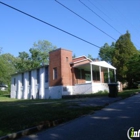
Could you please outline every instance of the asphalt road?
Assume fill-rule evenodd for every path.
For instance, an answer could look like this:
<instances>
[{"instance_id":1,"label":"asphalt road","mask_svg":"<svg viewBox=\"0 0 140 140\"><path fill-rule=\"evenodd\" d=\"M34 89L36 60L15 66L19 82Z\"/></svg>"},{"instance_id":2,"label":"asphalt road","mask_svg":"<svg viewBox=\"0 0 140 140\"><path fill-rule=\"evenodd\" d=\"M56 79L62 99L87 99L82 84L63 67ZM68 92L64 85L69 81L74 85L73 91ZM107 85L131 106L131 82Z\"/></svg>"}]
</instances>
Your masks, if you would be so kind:
<instances>
[{"instance_id":1,"label":"asphalt road","mask_svg":"<svg viewBox=\"0 0 140 140\"><path fill-rule=\"evenodd\" d=\"M135 132L136 131L140 129L140 94L139 94L123 100L116 102L97 112L93 114L78 118L74 120L69 122L50 129L48 129L39 133L27 136L20 139L21 140L128 140L127 134L127 130L131 127L134 127ZM133 140L138 139L140 139L140 138L133 138Z\"/></svg>"}]
</instances>

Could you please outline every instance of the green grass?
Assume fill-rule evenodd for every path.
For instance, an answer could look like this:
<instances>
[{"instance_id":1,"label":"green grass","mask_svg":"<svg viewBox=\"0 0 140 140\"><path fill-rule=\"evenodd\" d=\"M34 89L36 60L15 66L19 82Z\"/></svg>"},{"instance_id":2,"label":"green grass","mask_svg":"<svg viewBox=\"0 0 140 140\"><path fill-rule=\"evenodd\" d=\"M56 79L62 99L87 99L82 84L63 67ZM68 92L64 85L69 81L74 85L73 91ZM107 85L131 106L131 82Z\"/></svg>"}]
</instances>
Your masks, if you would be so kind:
<instances>
[{"instance_id":1,"label":"green grass","mask_svg":"<svg viewBox=\"0 0 140 140\"><path fill-rule=\"evenodd\" d=\"M76 104L63 102L59 101L55 101L55 103L43 104L39 104L27 103L27 101L14 101L10 102L6 101L7 102L0 102L0 136L1 136L18 131L35 126L47 121L49 122L62 119L66 121L76 118L82 115L90 113L96 110L101 109L101 107L77 107L78 105ZM70 107L72 106L77 106L75 107Z\"/></svg>"},{"instance_id":2,"label":"green grass","mask_svg":"<svg viewBox=\"0 0 140 140\"><path fill-rule=\"evenodd\" d=\"M127 98L133 95L138 92L140 92L140 89L132 89L128 90L125 90L121 92L118 93L118 97Z\"/></svg>"},{"instance_id":3,"label":"green grass","mask_svg":"<svg viewBox=\"0 0 140 140\"><path fill-rule=\"evenodd\" d=\"M101 106L97 107L79 107L77 103L69 102L65 102L67 101L66 99L54 100L23 100L11 99L9 98L10 96L6 94L2 94L4 95L0 95L0 136L1 136L18 131L35 126L47 121L49 122L51 121L63 119L63 120L68 121L75 118L79 117L79 116L93 112L102 108ZM133 94L140 91L139 89L135 89L137 90L128 90L118 93L118 96L124 98L130 97ZM108 96L108 93L98 92L100 93L95 94L91 94L84 96L84 98L95 97ZM80 95L78 95L78 98L80 98ZM36 103L40 103L41 104L36 104Z\"/></svg>"}]
</instances>

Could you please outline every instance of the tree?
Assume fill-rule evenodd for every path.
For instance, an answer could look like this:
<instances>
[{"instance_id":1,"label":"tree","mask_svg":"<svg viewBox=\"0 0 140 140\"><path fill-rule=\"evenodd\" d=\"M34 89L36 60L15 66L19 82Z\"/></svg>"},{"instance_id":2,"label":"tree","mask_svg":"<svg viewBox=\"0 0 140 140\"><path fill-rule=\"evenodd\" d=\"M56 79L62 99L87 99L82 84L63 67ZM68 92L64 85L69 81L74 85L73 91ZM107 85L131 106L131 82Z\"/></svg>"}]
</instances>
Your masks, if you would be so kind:
<instances>
[{"instance_id":1,"label":"tree","mask_svg":"<svg viewBox=\"0 0 140 140\"><path fill-rule=\"evenodd\" d=\"M15 67L16 67L17 72L20 72L25 71L29 69L31 69L31 63L29 54L25 52L19 52L19 55L17 59Z\"/></svg>"},{"instance_id":2,"label":"tree","mask_svg":"<svg viewBox=\"0 0 140 140\"><path fill-rule=\"evenodd\" d=\"M77 55L73 54L72 58L76 58L76 56Z\"/></svg>"},{"instance_id":3,"label":"tree","mask_svg":"<svg viewBox=\"0 0 140 140\"><path fill-rule=\"evenodd\" d=\"M88 54L87 58L91 59L93 61L99 60L99 58L93 58L92 55Z\"/></svg>"},{"instance_id":4,"label":"tree","mask_svg":"<svg viewBox=\"0 0 140 140\"><path fill-rule=\"evenodd\" d=\"M138 53L132 56L127 63L127 69L128 69L127 73L129 88L133 88L134 84L133 86L134 82L140 81L140 64L139 66L140 58L140 52L138 52Z\"/></svg>"},{"instance_id":5,"label":"tree","mask_svg":"<svg viewBox=\"0 0 140 140\"><path fill-rule=\"evenodd\" d=\"M114 53L115 48L115 44L113 41L111 46L108 45L108 43L105 43L104 46L101 47L99 52L99 56L101 60L103 60L111 64L112 64L112 60Z\"/></svg>"},{"instance_id":6,"label":"tree","mask_svg":"<svg viewBox=\"0 0 140 140\"><path fill-rule=\"evenodd\" d=\"M115 48L113 57L112 61L113 65L117 68L117 76L118 80L122 81L122 82L128 79L127 75L128 69L127 64L129 60L133 55L138 53L138 52L135 47L131 41L131 38L129 33L127 30L126 34L120 36L115 45Z\"/></svg>"},{"instance_id":7,"label":"tree","mask_svg":"<svg viewBox=\"0 0 140 140\"><path fill-rule=\"evenodd\" d=\"M45 40L41 41L38 41L38 43L34 43L32 48L29 49L30 54L29 52L29 54L25 52L19 52L19 54L17 62L16 67L18 71L19 72L20 72L36 68L40 66L46 65L49 64L49 52L57 48L57 47L53 45L49 42Z\"/></svg>"},{"instance_id":8,"label":"tree","mask_svg":"<svg viewBox=\"0 0 140 140\"><path fill-rule=\"evenodd\" d=\"M91 56L93 55L90 55L89 53L87 57L92 60L95 59Z\"/></svg>"},{"instance_id":9,"label":"tree","mask_svg":"<svg viewBox=\"0 0 140 140\"><path fill-rule=\"evenodd\" d=\"M33 46L34 47L30 49L31 54L32 53L35 52L33 53L38 53L38 56L36 57L38 62L39 60L42 66L43 65L49 64L49 52L56 49L57 47L53 45L51 45L53 44L45 40L42 41L38 41L38 43L34 43Z\"/></svg>"},{"instance_id":10,"label":"tree","mask_svg":"<svg viewBox=\"0 0 140 140\"><path fill-rule=\"evenodd\" d=\"M15 67L16 61L17 59L12 55L8 53L6 54L4 54L0 55L0 83L3 83L9 85L9 89L10 88L11 74L15 73L16 72L16 68Z\"/></svg>"}]
</instances>

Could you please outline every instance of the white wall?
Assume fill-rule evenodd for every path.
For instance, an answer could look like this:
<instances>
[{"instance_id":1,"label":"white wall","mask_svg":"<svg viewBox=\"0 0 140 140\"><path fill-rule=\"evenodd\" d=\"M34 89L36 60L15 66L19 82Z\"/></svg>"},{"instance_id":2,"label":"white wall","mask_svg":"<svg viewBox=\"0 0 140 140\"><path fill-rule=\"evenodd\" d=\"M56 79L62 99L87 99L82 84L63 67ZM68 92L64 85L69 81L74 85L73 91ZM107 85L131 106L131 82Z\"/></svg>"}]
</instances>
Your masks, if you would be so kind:
<instances>
[{"instance_id":1,"label":"white wall","mask_svg":"<svg viewBox=\"0 0 140 140\"><path fill-rule=\"evenodd\" d=\"M24 99L39 99L37 98L42 99L50 98L49 97L49 84L47 81L45 84L45 67L41 67L43 68L40 68L39 76L40 80L40 83L37 83L37 71L36 69L31 71L31 85L29 85L29 71L25 72L24 75L24 83L23 85L25 86L22 86L22 82L21 79L22 81L21 77L22 79L22 74L13 75L11 79L11 98ZM14 86L14 77L16 79L16 83Z\"/></svg>"},{"instance_id":2,"label":"white wall","mask_svg":"<svg viewBox=\"0 0 140 140\"><path fill-rule=\"evenodd\" d=\"M40 68L40 82L39 95L40 100L41 99L45 99L45 68Z\"/></svg>"},{"instance_id":3,"label":"white wall","mask_svg":"<svg viewBox=\"0 0 140 140\"><path fill-rule=\"evenodd\" d=\"M93 83L93 93L95 93L99 91L104 91L105 90L109 92L109 88L107 83Z\"/></svg>"},{"instance_id":4,"label":"white wall","mask_svg":"<svg viewBox=\"0 0 140 140\"><path fill-rule=\"evenodd\" d=\"M16 98L18 99L22 99L22 94L23 90L21 80L21 74L18 74L17 77L17 89Z\"/></svg>"},{"instance_id":5,"label":"white wall","mask_svg":"<svg viewBox=\"0 0 140 140\"><path fill-rule=\"evenodd\" d=\"M62 95L72 95L73 91L73 86L63 86L62 93Z\"/></svg>"},{"instance_id":6,"label":"white wall","mask_svg":"<svg viewBox=\"0 0 140 140\"><path fill-rule=\"evenodd\" d=\"M25 72L24 75L24 83L23 92L24 96L23 94L23 99L28 99L28 91L29 79L28 81L29 77L29 73L27 72Z\"/></svg>"},{"instance_id":7,"label":"white wall","mask_svg":"<svg viewBox=\"0 0 140 140\"><path fill-rule=\"evenodd\" d=\"M72 95L79 94L85 94L92 93L92 84L91 83L87 83L85 84L78 84L74 86L73 87L73 91Z\"/></svg>"},{"instance_id":8,"label":"white wall","mask_svg":"<svg viewBox=\"0 0 140 140\"><path fill-rule=\"evenodd\" d=\"M17 79L15 78L18 76L14 75L13 77L12 75L11 82L11 92L10 97L12 98L16 98L17 86L17 82L15 82L15 86L14 83L14 77L16 81Z\"/></svg>"},{"instance_id":9,"label":"white wall","mask_svg":"<svg viewBox=\"0 0 140 140\"><path fill-rule=\"evenodd\" d=\"M109 92L109 88L107 83L86 83L84 84L78 84L74 86L67 86L63 87L63 90L62 95L71 95L84 94L88 94L95 93L99 91L104 91L105 90Z\"/></svg>"},{"instance_id":10,"label":"white wall","mask_svg":"<svg viewBox=\"0 0 140 140\"><path fill-rule=\"evenodd\" d=\"M61 86L52 86L54 87L49 87L49 99L61 99L62 97L63 87Z\"/></svg>"}]
</instances>

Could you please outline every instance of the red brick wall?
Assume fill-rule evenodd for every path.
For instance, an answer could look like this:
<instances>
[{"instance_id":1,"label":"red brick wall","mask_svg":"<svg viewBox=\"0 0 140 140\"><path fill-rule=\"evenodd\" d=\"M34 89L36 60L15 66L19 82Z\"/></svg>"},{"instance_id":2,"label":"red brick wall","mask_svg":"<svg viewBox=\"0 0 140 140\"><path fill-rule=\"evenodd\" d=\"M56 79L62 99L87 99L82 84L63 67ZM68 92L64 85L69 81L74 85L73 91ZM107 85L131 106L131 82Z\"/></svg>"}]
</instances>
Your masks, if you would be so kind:
<instances>
[{"instance_id":1,"label":"red brick wall","mask_svg":"<svg viewBox=\"0 0 140 140\"><path fill-rule=\"evenodd\" d=\"M85 79L85 72L86 71L82 70L82 79L77 78L77 75L76 75L78 72L77 68L72 68L70 65L71 62L73 62L72 58L72 52L68 50L62 49L59 49L55 50L51 52L50 52L49 56L50 60L49 67L49 86L67 85L69 85L82 84L86 82ZM53 69L56 68L57 68L57 79L54 79L53 81ZM90 63L89 62L89 60L85 60L87 61L80 62L76 64L74 64L74 66L80 64ZM81 58L74 59L74 62L79 61L85 59L85 57L79 57ZM102 78L102 82L104 82L104 75L102 71L101 76ZM96 82L101 82L99 81L93 81Z\"/></svg>"},{"instance_id":2,"label":"red brick wall","mask_svg":"<svg viewBox=\"0 0 140 140\"><path fill-rule=\"evenodd\" d=\"M62 80L62 84L65 85L72 85L72 73L70 64L72 61L72 52L67 50L63 50L65 49L61 50L61 68Z\"/></svg>"},{"instance_id":3,"label":"red brick wall","mask_svg":"<svg viewBox=\"0 0 140 140\"><path fill-rule=\"evenodd\" d=\"M75 58L71 61L73 62L80 61L86 59L86 57L84 56L80 56L82 57Z\"/></svg>"},{"instance_id":4,"label":"red brick wall","mask_svg":"<svg viewBox=\"0 0 140 140\"><path fill-rule=\"evenodd\" d=\"M50 61L49 66L49 85L51 86L66 85L72 85L72 74L70 64L71 61L72 63L72 52L68 50L62 49L59 49L55 50L51 52L50 51L49 57ZM53 68L57 68L57 79L53 80Z\"/></svg>"}]
</instances>

